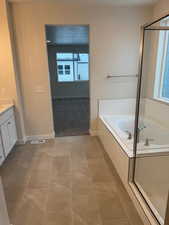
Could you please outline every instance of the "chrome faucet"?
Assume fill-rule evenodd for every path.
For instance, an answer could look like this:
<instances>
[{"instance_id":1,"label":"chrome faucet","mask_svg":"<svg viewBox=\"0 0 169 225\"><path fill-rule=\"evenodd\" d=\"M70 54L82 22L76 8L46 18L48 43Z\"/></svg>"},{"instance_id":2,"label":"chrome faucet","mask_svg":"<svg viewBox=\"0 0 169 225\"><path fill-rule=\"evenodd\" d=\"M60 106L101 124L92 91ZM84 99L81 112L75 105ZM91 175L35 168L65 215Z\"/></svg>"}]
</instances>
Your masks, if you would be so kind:
<instances>
[{"instance_id":1,"label":"chrome faucet","mask_svg":"<svg viewBox=\"0 0 169 225\"><path fill-rule=\"evenodd\" d=\"M143 131L146 127L147 126L143 125L139 127L138 128L137 139L137 143L139 143L140 139L139 141L141 131Z\"/></svg>"},{"instance_id":2,"label":"chrome faucet","mask_svg":"<svg viewBox=\"0 0 169 225\"><path fill-rule=\"evenodd\" d=\"M128 140L131 140L132 138L132 133L127 130L126 132L128 135Z\"/></svg>"}]
</instances>

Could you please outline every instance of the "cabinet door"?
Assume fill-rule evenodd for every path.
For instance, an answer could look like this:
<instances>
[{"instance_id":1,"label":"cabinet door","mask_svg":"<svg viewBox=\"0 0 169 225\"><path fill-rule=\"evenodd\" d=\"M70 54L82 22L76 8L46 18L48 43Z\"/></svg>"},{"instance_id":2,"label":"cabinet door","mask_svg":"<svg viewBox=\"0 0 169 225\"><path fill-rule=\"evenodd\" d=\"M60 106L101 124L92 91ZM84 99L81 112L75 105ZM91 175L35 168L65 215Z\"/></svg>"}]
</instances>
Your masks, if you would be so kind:
<instances>
[{"instance_id":1,"label":"cabinet door","mask_svg":"<svg viewBox=\"0 0 169 225\"><path fill-rule=\"evenodd\" d=\"M0 137L0 166L1 166L5 158L4 155L2 143L1 136Z\"/></svg>"},{"instance_id":2,"label":"cabinet door","mask_svg":"<svg viewBox=\"0 0 169 225\"><path fill-rule=\"evenodd\" d=\"M1 133L4 150L5 156L5 159L10 152L15 144L17 140L17 135L15 121L14 116L11 116L5 123L1 125Z\"/></svg>"},{"instance_id":3,"label":"cabinet door","mask_svg":"<svg viewBox=\"0 0 169 225\"><path fill-rule=\"evenodd\" d=\"M1 128L1 134L4 150L5 158L6 158L10 151L10 141L8 129L8 122L4 122L6 123L2 124L0 128Z\"/></svg>"},{"instance_id":4,"label":"cabinet door","mask_svg":"<svg viewBox=\"0 0 169 225\"><path fill-rule=\"evenodd\" d=\"M14 116L11 116L8 121L7 123L8 129L9 138L10 148L12 148L15 144L17 140L17 136L16 127L15 120Z\"/></svg>"}]
</instances>

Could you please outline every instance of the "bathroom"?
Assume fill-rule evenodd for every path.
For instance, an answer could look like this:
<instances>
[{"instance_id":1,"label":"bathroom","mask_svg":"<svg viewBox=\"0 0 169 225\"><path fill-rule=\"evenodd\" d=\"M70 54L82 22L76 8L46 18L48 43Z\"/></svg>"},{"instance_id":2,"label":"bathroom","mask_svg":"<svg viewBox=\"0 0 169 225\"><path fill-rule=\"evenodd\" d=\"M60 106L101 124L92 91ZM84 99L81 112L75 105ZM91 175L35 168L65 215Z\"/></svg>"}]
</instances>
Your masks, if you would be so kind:
<instances>
[{"instance_id":1,"label":"bathroom","mask_svg":"<svg viewBox=\"0 0 169 225\"><path fill-rule=\"evenodd\" d=\"M168 224L168 195L169 183L167 179L168 163L168 103L155 98L159 98L159 92L154 90L160 82L156 78L157 70L162 71L162 62L167 60L166 50L160 55L158 36L163 44L167 38L167 16L169 12L169 4L167 0L130 0L126 1L120 0L63 1L53 0L49 1L37 0L0 0L0 40L1 46L0 63L0 139L1 161L0 174L2 181L2 186L0 186L0 224L5 225L34 225L57 224L62 225L91 224L103 225ZM45 29L46 25L84 25L89 27L90 64L89 68L90 72L90 118L89 135L59 137L55 137L50 86L50 79Z\"/></svg>"}]
</instances>

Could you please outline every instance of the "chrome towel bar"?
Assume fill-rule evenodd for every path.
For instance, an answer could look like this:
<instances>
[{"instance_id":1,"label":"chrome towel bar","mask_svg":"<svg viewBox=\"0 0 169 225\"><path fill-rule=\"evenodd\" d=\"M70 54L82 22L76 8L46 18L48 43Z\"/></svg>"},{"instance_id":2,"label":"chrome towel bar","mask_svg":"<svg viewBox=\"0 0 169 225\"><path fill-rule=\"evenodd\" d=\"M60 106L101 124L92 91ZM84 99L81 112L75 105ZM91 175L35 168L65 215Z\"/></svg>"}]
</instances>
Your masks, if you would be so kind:
<instances>
[{"instance_id":1,"label":"chrome towel bar","mask_svg":"<svg viewBox=\"0 0 169 225\"><path fill-rule=\"evenodd\" d=\"M133 77L138 77L138 75L136 74L132 74L134 75L107 75L108 80L110 78L117 78L120 77L118 78L124 77L122 78Z\"/></svg>"}]
</instances>

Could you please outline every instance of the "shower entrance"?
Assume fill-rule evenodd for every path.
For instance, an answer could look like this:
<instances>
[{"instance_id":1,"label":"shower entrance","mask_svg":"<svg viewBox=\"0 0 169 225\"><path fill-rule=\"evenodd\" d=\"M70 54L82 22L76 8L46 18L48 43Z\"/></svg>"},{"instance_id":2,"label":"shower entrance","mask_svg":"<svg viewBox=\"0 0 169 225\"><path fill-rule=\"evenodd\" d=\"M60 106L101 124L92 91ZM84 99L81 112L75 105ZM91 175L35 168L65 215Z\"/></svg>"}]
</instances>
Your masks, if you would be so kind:
<instances>
[{"instance_id":1,"label":"shower entrance","mask_svg":"<svg viewBox=\"0 0 169 225\"><path fill-rule=\"evenodd\" d=\"M89 26L78 26L70 25L60 26L46 25L46 33L48 56L50 74L50 78L53 110L54 126L56 136L62 136L83 135L89 133L89 69Z\"/></svg>"},{"instance_id":2,"label":"shower entrance","mask_svg":"<svg viewBox=\"0 0 169 225\"><path fill-rule=\"evenodd\" d=\"M135 186L148 206L155 219L158 224L162 224L169 225L169 206L167 209L168 202L169 180L169 116L168 118L169 112L169 15L166 16L142 28L142 44L141 42L142 51L140 61L140 70L138 88L136 110L135 129L134 152L133 182Z\"/></svg>"}]
</instances>

